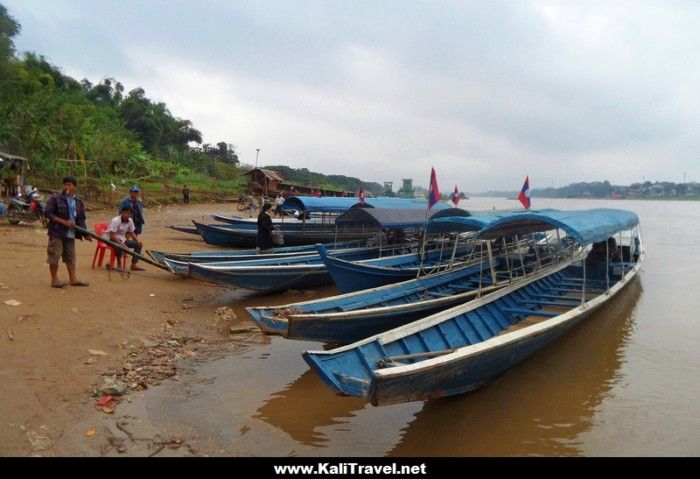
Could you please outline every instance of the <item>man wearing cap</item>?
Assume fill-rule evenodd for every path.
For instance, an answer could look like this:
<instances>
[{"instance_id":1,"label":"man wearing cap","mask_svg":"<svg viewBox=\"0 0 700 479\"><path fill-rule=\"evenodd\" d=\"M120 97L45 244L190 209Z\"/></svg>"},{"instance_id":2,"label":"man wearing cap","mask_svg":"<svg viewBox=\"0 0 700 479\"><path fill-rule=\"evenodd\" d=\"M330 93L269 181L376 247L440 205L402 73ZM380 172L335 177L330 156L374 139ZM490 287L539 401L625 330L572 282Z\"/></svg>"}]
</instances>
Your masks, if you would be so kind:
<instances>
[{"instance_id":1,"label":"man wearing cap","mask_svg":"<svg viewBox=\"0 0 700 479\"><path fill-rule=\"evenodd\" d=\"M76 274L76 266L75 239L85 239L92 242L91 236L83 236L81 232L75 230L75 225L86 230L86 222L85 208L81 199L76 196L77 182L76 178L72 176L66 176L63 180L63 190L60 194L55 192L49 199L44 214L49 221L48 230L49 241L47 251L48 255L47 260L50 268L51 280L51 286L57 288L64 288L69 284L73 286L88 286L87 282L78 280ZM58 277L59 259L63 260L66 265L69 277L69 283L61 282Z\"/></svg>"},{"instance_id":2,"label":"man wearing cap","mask_svg":"<svg viewBox=\"0 0 700 479\"><path fill-rule=\"evenodd\" d=\"M142 206L139 197L140 190L137 185L132 185L129 197L123 199L119 206L119 215L124 207L130 207L132 212L132 217L135 227L134 233L139 236L142 232L143 226L145 223Z\"/></svg>"}]
</instances>

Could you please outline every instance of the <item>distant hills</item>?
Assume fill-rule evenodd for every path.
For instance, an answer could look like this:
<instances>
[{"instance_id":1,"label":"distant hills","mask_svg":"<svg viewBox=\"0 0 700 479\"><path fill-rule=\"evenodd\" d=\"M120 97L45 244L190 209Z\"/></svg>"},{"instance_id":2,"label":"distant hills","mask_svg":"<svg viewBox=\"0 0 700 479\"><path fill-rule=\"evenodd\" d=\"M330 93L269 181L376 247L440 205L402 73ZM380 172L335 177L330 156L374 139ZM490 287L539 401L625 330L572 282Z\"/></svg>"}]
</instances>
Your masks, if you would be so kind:
<instances>
[{"instance_id":1,"label":"distant hills","mask_svg":"<svg viewBox=\"0 0 700 479\"><path fill-rule=\"evenodd\" d=\"M531 189L531 196L542 198L614 198L618 199L627 198L653 198L700 199L700 185L695 182L685 183L661 182L653 182L635 183L624 186L611 184L608 180L600 182L583 182L575 183L559 188L539 188ZM503 191L493 190L484 192L470 194L474 196L503 197L517 197L520 190Z\"/></svg>"}]
</instances>

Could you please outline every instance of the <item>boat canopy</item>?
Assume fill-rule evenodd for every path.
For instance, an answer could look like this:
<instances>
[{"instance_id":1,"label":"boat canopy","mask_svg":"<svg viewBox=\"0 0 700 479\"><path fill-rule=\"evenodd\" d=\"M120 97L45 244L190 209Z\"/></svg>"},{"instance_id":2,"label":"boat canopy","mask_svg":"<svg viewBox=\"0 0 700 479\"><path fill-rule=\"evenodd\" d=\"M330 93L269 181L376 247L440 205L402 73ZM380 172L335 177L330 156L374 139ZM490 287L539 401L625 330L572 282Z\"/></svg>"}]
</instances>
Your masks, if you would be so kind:
<instances>
[{"instance_id":1,"label":"boat canopy","mask_svg":"<svg viewBox=\"0 0 700 479\"><path fill-rule=\"evenodd\" d=\"M455 207L446 207L448 208L441 209L433 213L430 217L432 219L447 217L468 217L474 214L467 210L461 208Z\"/></svg>"},{"instance_id":2,"label":"boat canopy","mask_svg":"<svg viewBox=\"0 0 700 479\"><path fill-rule=\"evenodd\" d=\"M427 234L435 234L459 232L479 231L508 214L507 213L495 214L481 214L469 216L452 216L444 217L438 216L443 212L439 212L428 220L426 230Z\"/></svg>"},{"instance_id":3,"label":"boat canopy","mask_svg":"<svg viewBox=\"0 0 700 479\"><path fill-rule=\"evenodd\" d=\"M284 202L282 206L282 210L293 210L306 211L310 213L342 213L356 206L363 206L369 208L408 209L426 210L428 205L427 200L388 197L366 198L364 206L359 202L358 198L352 197L340 197L290 196ZM440 202L432 207L437 210L450 208L445 202Z\"/></svg>"},{"instance_id":4,"label":"boat canopy","mask_svg":"<svg viewBox=\"0 0 700 479\"><path fill-rule=\"evenodd\" d=\"M585 245L606 240L618 232L629 229L638 224L638 217L634 212L616 209L595 209L572 211L549 210L536 210L512 213L497 220L483 229L478 236L485 239L550 230L556 228L563 230L580 244Z\"/></svg>"},{"instance_id":5,"label":"boat canopy","mask_svg":"<svg viewBox=\"0 0 700 479\"><path fill-rule=\"evenodd\" d=\"M378 208L352 208L336 218L335 223L337 227L366 227L384 229L394 228L396 229L419 228L424 226L426 219L426 211L418 209L400 209Z\"/></svg>"},{"instance_id":6,"label":"boat canopy","mask_svg":"<svg viewBox=\"0 0 700 479\"><path fill-rule=\"evenodd\" d=\"M428 206L427 199L390 197L378 197L374 198L366 198L364 204L374 208L395 209L416 209L426 211ZM446 202L439 202L433 206L431 210L441 210L451 208ZM359 202L354 206L360 206Z\"/></svg>"},{"instance_id":7,"label":"boat canopy","mask_svg":"<svg viewBox=\"0 0 700 479\"><path fill-rule=\"evenodd\" d=\"M346 211L358 202L357 198L347 197L324 197L302 196L291 196L286 198L282 206L282 210L292 210L327 213L341 213Z\"/></svg>"}]
</instances>

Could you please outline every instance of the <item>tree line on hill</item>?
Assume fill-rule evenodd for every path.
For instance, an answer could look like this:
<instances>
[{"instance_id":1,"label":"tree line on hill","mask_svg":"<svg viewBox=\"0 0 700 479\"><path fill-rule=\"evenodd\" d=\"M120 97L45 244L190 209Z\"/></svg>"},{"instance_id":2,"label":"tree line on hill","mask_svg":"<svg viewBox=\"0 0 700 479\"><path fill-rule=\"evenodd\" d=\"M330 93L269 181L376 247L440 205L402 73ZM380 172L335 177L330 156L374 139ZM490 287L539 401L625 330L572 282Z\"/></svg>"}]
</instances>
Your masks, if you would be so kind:
<instances>
[{"instance_id":1,"label":"tree line on hill","mask_svg":"<svg viewBox=\"0 0 700 479\"><path fill-rule=\"evenodd\" d=\"M188 120L173 115L166 104L149 99L144 89L139 87L126 91L123 84L114 78L106 77L97 83L84 79L79 81L65 74L39 54L28 52L17 56L13 39L21 32L21 26L0 3L0 150L31 159L32 175L56 178L76 170L86 173L87 178L103 186L110 183L108 178L155 179L163 178L174 183L196 183L198 177L202 181L229 180L232 188L243 188L244 176L250 165L241 165L234 145L227 140L212 144L203 143L202 133ZM323 175L303 169L296 170L288 167L270 167L279 170L292 181L354 192L359 188L360 180L339 175ZM381 188L377 183L364 186L370 191L379 193Z\"/></svg>"}]
</instances>

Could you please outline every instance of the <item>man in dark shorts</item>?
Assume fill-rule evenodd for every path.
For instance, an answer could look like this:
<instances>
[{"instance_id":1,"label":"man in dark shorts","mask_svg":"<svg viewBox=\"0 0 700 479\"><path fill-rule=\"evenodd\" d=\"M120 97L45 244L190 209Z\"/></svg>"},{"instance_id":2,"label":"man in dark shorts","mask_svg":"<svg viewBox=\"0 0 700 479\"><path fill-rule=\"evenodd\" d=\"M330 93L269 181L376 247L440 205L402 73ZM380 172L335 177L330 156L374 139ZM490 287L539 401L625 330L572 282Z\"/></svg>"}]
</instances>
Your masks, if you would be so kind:
<instances>
[{"instance_id":1,"label":"man in dark shorts","mask_svg":"<svg viewBox=\"0 0 700 479\"><path fill-rule=\"evenodd\" d=\"M76 225L86 229L86 222L85 208L81 199L76 196L77 184L75 177L68 176L63 179L63 193L54 193L48 201L44 214L49 221L48 230L49 238L47 252L47 261L49 265L51 277L51 287L64 288L69 285L74 286L88 286L87 282L78 280L76 274L76 266L75 239L85 239L92 242L91 236L84 236L74 228ZM69 277L69 283L61 282L58 277L59 259L63 260L66 265Z\"/></svg>"}]
</instances>

